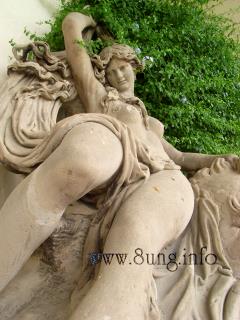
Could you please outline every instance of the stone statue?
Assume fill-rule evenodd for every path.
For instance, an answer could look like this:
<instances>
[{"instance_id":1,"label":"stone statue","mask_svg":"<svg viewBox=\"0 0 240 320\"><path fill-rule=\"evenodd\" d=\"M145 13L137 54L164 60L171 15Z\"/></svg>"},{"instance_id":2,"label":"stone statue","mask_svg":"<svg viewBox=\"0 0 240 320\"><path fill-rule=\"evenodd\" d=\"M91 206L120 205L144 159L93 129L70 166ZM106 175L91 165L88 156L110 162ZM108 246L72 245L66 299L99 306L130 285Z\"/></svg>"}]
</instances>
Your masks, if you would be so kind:
<instances>
[{"instance_id":1,"label":"stone statue","mask_svg":"<svg viewBox=\"0 0 240 320\"><path fill-rule=\"evenodd\" d=\"M96 26L92 18L79 13L71 13L62 21L66 52L66 59L63 53L51 54L46 44L38 42L22 48L21 56L15 49L16 62L9 67L9 81L1 88L0 127L0 161L11 170L26 176L6 200L0 212L0 311L2 319L110 320L127 319L203 319L224 319L217 316L223 312L222 304L210 306L209 313L204 306L199 308L193 296L195 276L194 266L181 267L175 274L146 260L141 263L144 254L150 254L156 258L165 248L179 252L184 249L198 250L198 245L207 246L211 243L212 254L221 254L220 289L226 293L232 287L228 306L235 305L239 296L239 259L234 249L224 251L219 249L222 236L228 242L226 235L231 229L231 221L238 221L236 212L232 217L228 207L226 217L214 212L212 220L208 216L208 209L215 205L210 196L203 201L203 194L216 193L216 203L225 203L229 201L226 191L239 193L239 158L231 155L221 156L179 152L163 138L164 129L161 123L148 115L143 102L134 95L135 69L142 67L133 50L129 46L116 44L106 48L97 56L89 57L85 49L76 42L92 35ZM204 170L194 176L192 182L195 192L195 211L190 224L194 206L194 194L190 183L182 173L180 167L187 171ZM183 291L188 293L180 298L173 298L169 286L170 281L179 281L178 294ZM104 254L124 254L127 258L124 264L113 258L110 263L106 263ZM198 276L203 280L216 269L203 266ZM214 180L209 179L216 174L220 176L222 197L219 193ZM236 224L230 244L238 242L239 223ZM203 231L196 222L200 214L206 227ZM237 314L236 308L227 307L227 314ZM233 198L232 207L237 210L239 203ZM206 207L201 212L198 207L203 202ZM217 236L211 236L213 226L217 231ZM185 311L192 298L191 311ZM199 239L195 239L194 230L200 234ZM24 294L19 294L22 287L27 287ZM233 176L237 183L233 186L231 180ZM216 293L211 294L213 305ZM29 51L34 58L28 59Z\"/></svg>"}]
</instances>

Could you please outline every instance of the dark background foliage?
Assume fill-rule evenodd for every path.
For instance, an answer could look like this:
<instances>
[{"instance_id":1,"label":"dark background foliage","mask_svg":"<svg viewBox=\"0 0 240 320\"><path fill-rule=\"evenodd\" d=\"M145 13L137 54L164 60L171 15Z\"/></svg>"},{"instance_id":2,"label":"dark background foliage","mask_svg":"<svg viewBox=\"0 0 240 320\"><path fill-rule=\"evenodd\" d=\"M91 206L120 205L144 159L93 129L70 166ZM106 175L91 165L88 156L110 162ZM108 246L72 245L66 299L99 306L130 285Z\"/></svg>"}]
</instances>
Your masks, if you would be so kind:
<instances>
[{"instance_id":1,"label":"dark background foliage","mask_svg":"<svg viewBox=\"0 0 240 320\"><path fill-rule=\"evenodd\" d=\"M137 74L136 95L143 100L150 114L164 123L166 138L178 148L183 151L193 151L207 153L240 153L240 79L239 44L226 36L227 29L231 27L220 18L206 13L202 6L209 1L201 0L85 0L77 0L67 3L62 2L62 6L53 20L48 22L52 30L41 39L49 43L53 51L64 49L63 37L61 31L61 24L64 17L68 12L77 11L92 15L97 22L105 25L113 35L117 42L129 44L138 52L139 58L145 60L145 72ZM102 42L97 41L95 45L91 44L92 51L101 50ZM29 34L32 39L40 38L35 35Z\"/></svg>"}]
</instances>

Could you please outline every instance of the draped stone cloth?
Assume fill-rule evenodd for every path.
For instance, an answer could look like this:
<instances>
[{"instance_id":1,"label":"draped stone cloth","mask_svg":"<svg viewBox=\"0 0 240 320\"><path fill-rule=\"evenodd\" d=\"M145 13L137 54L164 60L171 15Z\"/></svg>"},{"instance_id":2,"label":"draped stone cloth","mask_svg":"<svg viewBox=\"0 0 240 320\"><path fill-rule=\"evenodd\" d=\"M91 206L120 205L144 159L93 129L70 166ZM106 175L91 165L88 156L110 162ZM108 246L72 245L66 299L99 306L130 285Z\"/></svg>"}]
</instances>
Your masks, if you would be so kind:
<instances>
[{"instance_id":1,"label":"draped stone cloth","mask_svg":"<svg viewBox=\"0 0 240 320\"><path fill-rule=\"evenodd\" d=\"M14 50L16 60L8 69L9 79L4 83L0 89L0 161L6 166L13 171L26 173L31 172L39 159L37 153L40 153L35 149L50 133L56 123L59 110L63 103L76 97L76 91L72 81L71 74L68 66L65 61L62 61L51 54L47 45L41 42L32 44L26 47L20 47ZM28 53L33 53L35 60L27 60ZM18 50L23 50L22 56L18 54Z\"/></svg>"}]
</instances>

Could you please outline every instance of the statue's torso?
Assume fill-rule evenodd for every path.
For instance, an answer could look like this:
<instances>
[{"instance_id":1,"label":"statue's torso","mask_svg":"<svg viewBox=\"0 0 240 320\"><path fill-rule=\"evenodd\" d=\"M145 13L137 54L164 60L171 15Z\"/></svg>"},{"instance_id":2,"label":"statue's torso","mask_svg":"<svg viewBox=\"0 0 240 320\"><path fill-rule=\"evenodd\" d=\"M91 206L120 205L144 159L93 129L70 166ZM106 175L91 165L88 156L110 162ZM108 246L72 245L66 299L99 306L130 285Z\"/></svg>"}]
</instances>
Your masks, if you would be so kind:
<instances>
[{"instance_id":1,"label":"statue's torso","mask_svg":"<svg viewBox=\"0 0 240 320\"><path fill-rule=\"evenodd\" d=\"M146 128L143 118L139 109L133 105L124 102L119 100L109 102L108 114L119 120L125 124L130 128L134 135L136 139L140 141L147 146L149 152L152 157L157 160L168 160L170 159L166 152L165 152L161 142L161 138L163 137L164 129L163 125L157 120L149 116L148 122L149 128Z\"/></svg>"}]
</instances>

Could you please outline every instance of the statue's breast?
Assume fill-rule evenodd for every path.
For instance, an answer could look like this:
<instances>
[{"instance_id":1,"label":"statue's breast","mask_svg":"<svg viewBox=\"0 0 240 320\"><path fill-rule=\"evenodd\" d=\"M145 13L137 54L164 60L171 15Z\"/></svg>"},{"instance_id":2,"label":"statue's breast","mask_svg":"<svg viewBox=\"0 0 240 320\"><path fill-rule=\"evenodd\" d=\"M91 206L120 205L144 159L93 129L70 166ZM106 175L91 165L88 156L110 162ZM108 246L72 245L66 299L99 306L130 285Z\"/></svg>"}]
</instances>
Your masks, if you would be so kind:
<instances>
[{"instance_id":1,"label":"statue's breast","mask_svg":"<svg viewBox=\"0 0 240 320\"><path fill-rule=\"evenodd\" d=\"M107 113L128 125L135 124L141 124L141 126L143 122L142 119L141 111L135 106L119 100L115 100L113 101L109 101L109 104Z\"/></svg>"}]
</instances>

